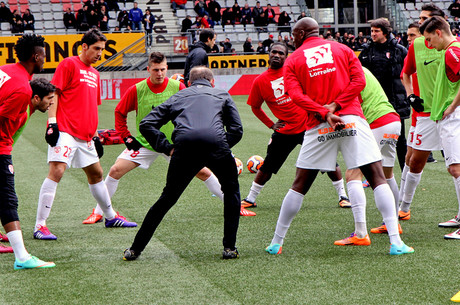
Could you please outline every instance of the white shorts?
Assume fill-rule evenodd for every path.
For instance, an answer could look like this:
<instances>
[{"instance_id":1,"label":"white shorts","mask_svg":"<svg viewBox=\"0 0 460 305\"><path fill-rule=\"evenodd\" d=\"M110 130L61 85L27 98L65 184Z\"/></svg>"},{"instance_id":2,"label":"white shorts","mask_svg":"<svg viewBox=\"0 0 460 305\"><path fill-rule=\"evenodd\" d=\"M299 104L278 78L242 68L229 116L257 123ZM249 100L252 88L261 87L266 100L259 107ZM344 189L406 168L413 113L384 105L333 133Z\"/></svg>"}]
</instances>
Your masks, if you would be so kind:
<instances>
[{"instance_id":1,"label":"white shorts","mask_svg":"<svg viewBox=\"0 0 460 305\"><path fill-rule=\"evenodd\" d=\"M100 161L99 160L93 141L85 141L77 138L67 133L63 132L59 132L59 138L57 143L55 147L48 146L48 163L53 161L66 163L67 167L80 168L84 168Z\"/></svg>"},{"instance_id":2,"label":"white shorts","mask_svg":"<svg viewBox=\"0 0 460 305\"><path fill-rule=\"evenodd\" d=\"M435 122L428 117L426 117L418 116L414 134L414 140L412 146L412 148L419 150L426 151L433 151L441 149L440 142L440 137Z\"/></svg>"},{"instance_id":3,"label":"white shorts","mask_svg":"<svg viewBox=\"0 0 460 305\"><path fill-rule=\"evenodd\" d=\"M401 127L401 121L396 121L371 130L375 138L377 144L380 150L382 157L382 167L393 167L394 165L396 154L396 144L400 135Z\"/></svg>"},{"instance_id":4,"label":"white shorts","mask_svg":"<svg viewBox=\"0 0 460 305\"><path fill-rule=\"evenodd\" d=\"M413 147L414 138L415 130L415 126L410 126L407 139L407 146L412 147Z\"/></svg>"},{"instance_id":5,"label":"white shorts","mask_svg":"<svg viewBox=\"0 0 460 305\"><path fill-rule=\"evenodd\" d=\"M368 124L363 118L353 115L346 115L341 117L347 126L341 131L333 131L328 123L324 122L305 132L304 140L296 164L297 168L310 169L315 169L323 171L335 171L338 151L341 151L347 167L351 169L375 162L380 161L382 158L374 137Z\"/></svg>"},{"instance_id":6,"label":"white shorts","mask_svg":"<svg viewBox=\"0 0 460 305\"><path fill-rule=\"evenodd\" d=\"M457 107L455 111L443 120L438 121L437 126L440 137L441 144L444 151L444 154L446 166L449 166L453 164L460 164L460 107Z\"/></svg>"},{"instance_id":7,"label":"white shorts","mask_svg":"<svg viewBox=\"0 0 460 305\"><path fill-rule=\"evenodd\" d=\"M165 155L165 154L153 151L148 149L144 147L142 147L137 151L136 151L125 149L117 158L122 159L130 161L139 164L139 167L144 169L148 169L152 163L156 160L159 155L163 156L169 164L170 158L170 156Z\"/></svg>"}]
</instances>

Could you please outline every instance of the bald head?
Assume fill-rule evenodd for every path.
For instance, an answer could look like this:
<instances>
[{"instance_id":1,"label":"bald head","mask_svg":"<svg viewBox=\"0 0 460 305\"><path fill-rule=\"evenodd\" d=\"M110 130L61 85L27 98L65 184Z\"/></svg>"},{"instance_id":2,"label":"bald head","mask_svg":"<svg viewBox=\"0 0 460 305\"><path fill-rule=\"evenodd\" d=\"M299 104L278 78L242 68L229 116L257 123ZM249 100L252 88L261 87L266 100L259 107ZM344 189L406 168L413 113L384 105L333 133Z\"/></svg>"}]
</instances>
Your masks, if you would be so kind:
<instances>
[{"instance_id":1,"label":"bald head","mask_svg":"<svg viewBox=\"0 0 460 305\"><path fill-rule=\"evenodd\" d=\"M315 19L308 17L306 17L301 19L294 25L293 31L294 43L296 48L300 47L305 40L310 37L318 37L319 35L319 26Z\"/></svg>"}]
</instances>

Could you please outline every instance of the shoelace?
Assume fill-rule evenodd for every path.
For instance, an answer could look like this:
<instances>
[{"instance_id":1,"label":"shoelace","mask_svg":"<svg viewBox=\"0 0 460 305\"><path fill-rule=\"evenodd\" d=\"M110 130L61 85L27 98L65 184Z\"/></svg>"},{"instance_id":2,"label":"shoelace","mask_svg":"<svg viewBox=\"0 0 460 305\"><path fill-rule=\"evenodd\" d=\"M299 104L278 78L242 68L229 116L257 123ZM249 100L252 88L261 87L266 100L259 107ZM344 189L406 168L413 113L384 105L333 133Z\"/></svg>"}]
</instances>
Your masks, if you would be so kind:
<instances>
[{"instance_id":1,"label":"shoelace","mask_svg":"<svg viewBox=\"0 0 460 305\"><path fill-rule=\"evenodd\" d=\"M48 228L43 226L40 226L42 227L38 230L42 231L45 235L47 235L51 234Z\"/></svg>"}]
</instances>

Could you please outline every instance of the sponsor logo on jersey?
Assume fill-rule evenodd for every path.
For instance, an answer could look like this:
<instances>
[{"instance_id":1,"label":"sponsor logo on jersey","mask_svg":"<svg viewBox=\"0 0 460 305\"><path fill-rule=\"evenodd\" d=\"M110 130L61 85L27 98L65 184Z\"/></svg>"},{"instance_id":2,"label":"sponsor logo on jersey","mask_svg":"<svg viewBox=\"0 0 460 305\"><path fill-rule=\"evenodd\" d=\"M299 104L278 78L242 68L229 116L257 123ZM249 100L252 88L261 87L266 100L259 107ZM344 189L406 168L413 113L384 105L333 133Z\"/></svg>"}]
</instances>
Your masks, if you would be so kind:
<instances>
[{"instance_id":1,"label":"sponsor logo on jersey","mask_svg":"<svg viewBox=\"0 0 460 305\"><path fill-rule=\"evenodd\" d=\"M11 174L14 174L14 169L13 165L9 164L11 165L8 165L8 168Z\"/></svg>"},{"instance_id":2,"label":"sponsor logo on jersey","mask_svg":"<svg viewBox=\"0 0 460 305\"><path fill-rule=\"evenodd\" d=\"M4 83L10 79L12 78L7 74L4 71L0 70L0 88L2 87Z\"/></svg>"},{"instance_id":3,"label":"sponsor logo on jersey","mask_svg":"<svg viewBox=\"0 0 460 305\"><path fill-rule=\"evenodd\" d=\"M271 81L271 87L272 87L275 98L279 98L284 95L285 91L284 90L284 82L283 77L278 78L278 79Z\"/></svg>"},{"instance_id":4,"label":"sponsor logo on jersey","mask_svg":"<svg viewBox=\"0 0 460 305\"><path fill-rule=\"evenodd\" d=\"M317 66L330 63L334 63L334 61L331 50L331 43L312 48L304 50L304 55L306 59L306 63L309 68L313 68Z\"/></svg>"},{"instance_id":5,"label":"sponsor logo on jersey","mask_svg":"<svg viewBox=\"0 0 460 305\"><path fill-rule=\"evenodd\" d=\"M449 48L449 51L456 61L458 63L460 61L456 54L455 53L452 49L453 48Z\"/></svg>"},{"instance_id":6,"label":"sponsor logo on jersey","mask_svg":"<svg viewBox=\"0 0 460 305\"><path fill-rule=\"evenodd\" d=\"M55 146L54 149L55 153L58 154L60 153L61 149L61 147L59 146Z\"/></svg>"}]
</instances>

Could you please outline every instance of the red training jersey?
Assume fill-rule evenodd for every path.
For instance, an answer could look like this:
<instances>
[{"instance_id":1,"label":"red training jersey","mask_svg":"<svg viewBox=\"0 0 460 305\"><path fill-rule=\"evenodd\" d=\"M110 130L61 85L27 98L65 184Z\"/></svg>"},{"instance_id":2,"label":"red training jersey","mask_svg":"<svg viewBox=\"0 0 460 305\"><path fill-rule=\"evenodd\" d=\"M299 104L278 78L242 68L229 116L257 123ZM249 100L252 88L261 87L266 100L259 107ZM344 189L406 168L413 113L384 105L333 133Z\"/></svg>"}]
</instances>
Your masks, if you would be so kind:
<instances>
[{"instance_id":1,"label":"red training jersey","mask_svg":"<svg viewBox=\"0 0 460 305\"><path fill-rule=\"evenodd\" d=\"M126 92L123 96L120 101L117 105L115 109L115 128L120 134L122 138L127 137L131 135L127 125L127 116L129 112L134 111L137 113L138 106L137 99L137 89L136 85L132 85ZM149 78L147 78L147 84L150 90L154 93L159 93L163 92L166 88L168 84L168 78L165 79L163 83L159 85L153 84ZM186 88L184 84L180 83L179 91Z\"/></svg>"},{"instance_id":2,"label":"red training jersey","mask_svg":"<svg viewBox=\"0 0 460 305\"><path fill-rule=\"evenodd\" d=\"M98 71L91 66L85 65L78 56L73 56L64 59L58 66L51 82L61 91L58 97L57 116L57 122L60 130L82 140L90 141L96 132L98 121L98 113L97 106L101 104L99 83L100 79Z\"/></svg>"},{"instance_id":3,"label":"red training jersey","mask_svg":"<svg viewBox=\"0 0 460 305\"><path fill-rule=\"evenodd\" d=\"M261 107L265 100L267 105L275 117L284 122L286 125L277 132L284 134L297 134L305 131L305 122L308 114L301 108L292 102L291 98L285 93L284 82L284 68L279 69L269 69L258 76L253 82L247 104L251 106L253 112L268 128L272 127L274 123L267 115Z\"/></svg>"},{"instance_id":4,"label":"red training jersey","mask_svg":"<svg viewBox=\"0 0 460 305\"><path fill-rule=\"evenodd\" d=\"M13 142L13 136L16 132L27 120L27 108L30 104L32 95L32 90L29 83L31 76L20 63L1 66L0 69L0 122L1 126L0 133L0 155L10 155L12 150ZM34 110L32 106L30 110Z\"/></svg>"},{"instance_id":5,"label":"red training jersey","mask_svg":"<svg viewBox=\"0 0 460 305\"><path fill-rule=\"evenodd\" d=\"M302 46L288 57L285 66L285 84L287 92L294 102L302 108L307 111L308 115L306 125L307 130L319 124L319 120L315 118L315 114L319 113L323 119L329 110L322 106L334 102L340 106L340 110L334 113L338 115L345 115L349 114L364 117L358 98L358 96L364 88L366 83L362 67L358 59L352 50L348 47L342 44L332 41L327 41L318 37L310 37L303 42Z\"/></svg>"}]
</instances>

